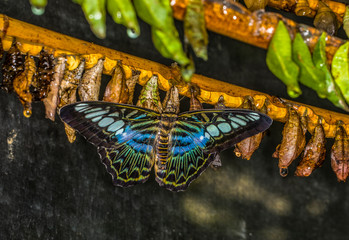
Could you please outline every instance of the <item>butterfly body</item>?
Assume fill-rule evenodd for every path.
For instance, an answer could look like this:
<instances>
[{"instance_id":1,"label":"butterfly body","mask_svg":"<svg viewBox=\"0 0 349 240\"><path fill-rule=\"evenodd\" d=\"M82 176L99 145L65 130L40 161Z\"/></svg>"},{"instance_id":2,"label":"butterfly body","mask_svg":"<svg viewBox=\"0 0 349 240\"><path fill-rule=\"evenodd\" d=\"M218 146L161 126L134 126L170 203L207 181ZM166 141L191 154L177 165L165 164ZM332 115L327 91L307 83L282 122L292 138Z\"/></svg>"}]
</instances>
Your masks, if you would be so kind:
<instances>
[{"instance_id":1,"label":"butterfly body","mask_svg":"<svg viewBox=\"0 0 349 240\"><path fill-rule=\"evenodd\" d=\"M135 184L144 182L148 179L153 165L155 170L156 181L162 186L173 191L185 190L193 180L199 176L212 162L217 152L223 150L244 139L267 129L273 121L265 115L246 110L218 109L193 111L178 114L167 112L160 114L154 111L129 105L100 102L81 102L63 107L60 112L61 119L82 134L89 142L96 145L102 161L112 176L114 184L120 186L131 186Z\"/></svg>"}]
</instances>

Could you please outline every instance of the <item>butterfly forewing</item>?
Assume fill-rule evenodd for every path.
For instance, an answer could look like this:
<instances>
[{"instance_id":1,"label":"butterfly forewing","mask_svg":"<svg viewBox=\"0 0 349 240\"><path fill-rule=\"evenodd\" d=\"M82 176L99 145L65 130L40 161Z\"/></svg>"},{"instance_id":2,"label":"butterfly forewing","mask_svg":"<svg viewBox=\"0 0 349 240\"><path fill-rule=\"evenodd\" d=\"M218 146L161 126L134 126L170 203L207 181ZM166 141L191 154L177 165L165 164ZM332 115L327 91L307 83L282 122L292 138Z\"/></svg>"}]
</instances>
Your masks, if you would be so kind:
<instances>
[{"instance_id":1,"label":"butterfly forewing","mask_svg":"<svg viewBox=\"0 0 349 240\"><path fill-rule=\"evenodd\" d=\"M112 175L114 184L122 186L130 186L140 182L146 181L149 176L153 163L153 149L154 143L158 129L159 119L159 114L155 112L140 108L127 105L102 102L82 102L65 106L60 111L60 115L63 121L64 121L79 132L89 141L98 147L98 151L102 161L105 165L108 172Z\"/></svg>"},{"instance_id":2,"label":"butterfly forewing","mask_svg":"<svg viewBox=\"0 0 349 240\"><path fill-rule=\"evenodd\" d=\"M195 143L199 144L203 151L208 152L218 152L230 147L246 138L250 137L269 128L272 122L272 120L266 115L254 111L239 109L222 109L220 110L217 109L213 110L207 110L188 112L180 114L178 118L180 125L190 129L198 129L195 131L190 131Z\"/></svg>"}]
</instances>

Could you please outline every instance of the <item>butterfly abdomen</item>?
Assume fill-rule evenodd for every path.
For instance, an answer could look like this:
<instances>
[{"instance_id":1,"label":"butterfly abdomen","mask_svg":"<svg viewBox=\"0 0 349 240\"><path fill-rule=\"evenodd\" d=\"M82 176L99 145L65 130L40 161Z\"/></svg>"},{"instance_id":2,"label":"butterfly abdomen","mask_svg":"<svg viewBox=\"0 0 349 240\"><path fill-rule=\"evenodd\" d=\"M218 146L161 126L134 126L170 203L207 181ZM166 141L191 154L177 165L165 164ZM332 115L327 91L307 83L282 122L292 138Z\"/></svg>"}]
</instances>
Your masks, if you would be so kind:
<instances>
[{"instance_id":1,"label":"butterfly abdomen","mask_svg":"<svg viewBox=\"0 0 349 240\"><path fill-rule=\"evenodd\" d=\"M158 140L156 146L156 154L158 166L163 167L165 167L167 159L168 159L169 139L170 132L176 119L177 115L171 114L163 114L162 113L160 125L159 123Z\"/></svg>"}]
</instances>

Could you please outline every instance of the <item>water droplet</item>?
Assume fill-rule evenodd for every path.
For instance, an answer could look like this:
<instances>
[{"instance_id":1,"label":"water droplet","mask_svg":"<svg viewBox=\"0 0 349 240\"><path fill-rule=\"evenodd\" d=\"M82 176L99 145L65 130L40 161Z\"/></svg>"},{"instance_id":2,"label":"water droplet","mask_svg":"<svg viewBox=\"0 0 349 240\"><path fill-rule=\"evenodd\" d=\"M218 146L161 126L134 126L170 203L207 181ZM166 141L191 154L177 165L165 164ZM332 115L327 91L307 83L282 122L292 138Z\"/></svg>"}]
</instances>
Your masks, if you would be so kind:
<instances>
[{"instance_id":1,"label":"water droplet","mask_svg":"<svg viewBox=\"0 0 349 240\"><path fill-rule=\"evenodd\" d=\"M29 109L24 109L23 114L26 118L27 118L31 117L32 113L33 112Z\"/></svg>"},{"instance_id":2,"label":"water droplet","mask_svg":"<svg viewBox=\"0 0 349 240\"><path fill-rule=\"evenodd\" d=\"M282 167L284 168L280 168L280 174L282 177L286 177L288 174L288 168L286 167Z\"/></svg>"},{"instance_id":3,"label":"water droplet","mask_svg":"<svg viewBox=\"0 0 349 240\"><path fill-rule=\"evenodd\" d=\"M134 29L129 29L131 28L127 29L127 34L129 37L134 39L138 37L139 36L139 32L138 34Z\"/></svg>"},{"instance_id":4,"label":"water droplet","mask_svg":"<svg viewBox=\"0 0 349 240\"><path fill-rule=\"evenodd\" d=\"M39 16L40 15L44 14L45 10L45 8L38 7L32 6L31 9L33 13L34 14Z\"/></svg>"}]
</instances>

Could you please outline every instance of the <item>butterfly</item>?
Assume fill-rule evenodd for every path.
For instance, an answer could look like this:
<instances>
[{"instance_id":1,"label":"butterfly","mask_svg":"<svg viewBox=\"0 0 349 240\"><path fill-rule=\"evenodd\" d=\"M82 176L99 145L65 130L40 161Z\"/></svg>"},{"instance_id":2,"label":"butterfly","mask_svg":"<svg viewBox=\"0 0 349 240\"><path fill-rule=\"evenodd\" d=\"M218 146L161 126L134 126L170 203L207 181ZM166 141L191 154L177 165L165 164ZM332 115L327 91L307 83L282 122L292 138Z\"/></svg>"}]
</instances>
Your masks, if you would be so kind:
<instances>
[{"instance_id":1,"label":"butterfly","mask_svg":"<svg viewBox=\"0 0 349 240\"><path fill-rule=\"evenodd\" d=\"M190 183L200 175L212 162L218 152L230 147L246 138L266 130L271 125L272 121L267 115L248 110L224 109L200 110L177 114L165 112L159 113L151 110L130 105L96 101L90 102L80 102L64 106L60 110L60 116L62 120L80 133L91 143L96 146L102 162L112 177L114 185L126 187L147 181L154 165L156 180L161 186L173 191L181 191L187 189Z\"/></svg>"}]
</instances>

